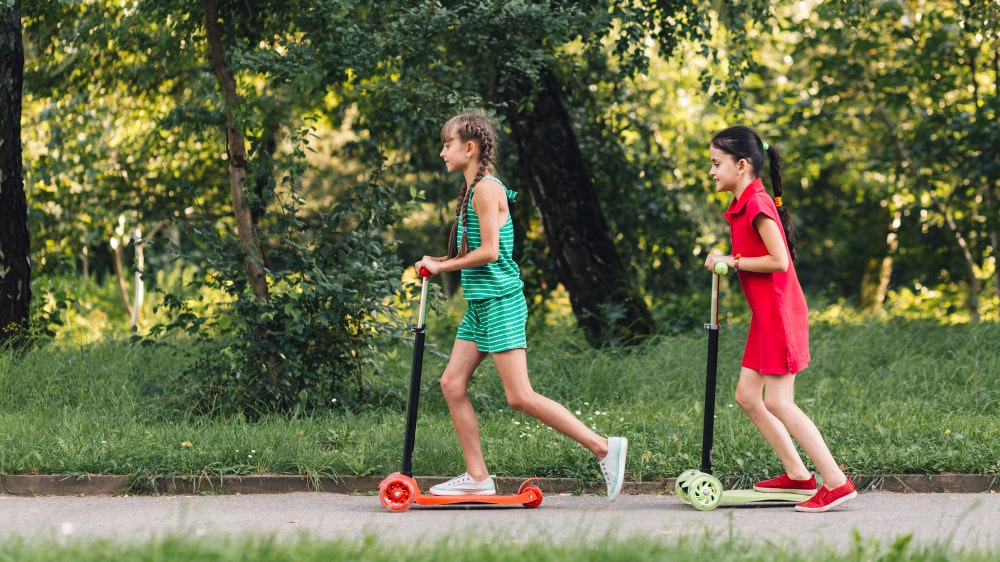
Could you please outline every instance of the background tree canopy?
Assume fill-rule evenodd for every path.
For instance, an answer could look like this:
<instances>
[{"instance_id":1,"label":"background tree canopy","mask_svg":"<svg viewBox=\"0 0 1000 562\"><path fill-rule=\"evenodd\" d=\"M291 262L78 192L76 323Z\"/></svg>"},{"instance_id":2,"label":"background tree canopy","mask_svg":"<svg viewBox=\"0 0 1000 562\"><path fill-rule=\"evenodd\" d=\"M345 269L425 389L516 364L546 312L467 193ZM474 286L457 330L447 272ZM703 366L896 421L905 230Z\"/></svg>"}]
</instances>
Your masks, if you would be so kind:
<instances>
[{"instance_id":1,"label":"background tree canopy","mask_svg":"<svg viewBox=\"0 0 1000 562\"><path fill-rule=\"evenodd\" d=\"M135 287L123 272L140 269L142 282L159 291L152 321L133 315L138 331L162 342L170 330L189 333L199 344L198 363L175 380L203 409L304 411L327 406L332 395L347 403L366 403L365 379L379 372L372 353L394 323L413 274L405 267L424 253L443 254L459 185L440 166L438 128L454 112L475 107L495 115L506 134L501 173L522 196L515 210L520 261L535 318L570 317L591 346L635 343L650 335L701 326L704 252L726 249L725 203L707 179L707 144L713 133L729 124L749 123L784 154L785 202L802 233L798 269L814 308L825 303L962 321L998 320L998 244L1000 9L994 1L859 0L782 2L755 0L738 8L687 1L538 2L493 0L430 2L343 0L27 1L22 9L25 58L23 140L37 323L61 317L53 312L85 297L61 278L111 279L126 297ZM440 280L445 295L456 293L457 277ZM222 47L219 57L209 55L213 39Z\"/></svg>"}]
</instances>

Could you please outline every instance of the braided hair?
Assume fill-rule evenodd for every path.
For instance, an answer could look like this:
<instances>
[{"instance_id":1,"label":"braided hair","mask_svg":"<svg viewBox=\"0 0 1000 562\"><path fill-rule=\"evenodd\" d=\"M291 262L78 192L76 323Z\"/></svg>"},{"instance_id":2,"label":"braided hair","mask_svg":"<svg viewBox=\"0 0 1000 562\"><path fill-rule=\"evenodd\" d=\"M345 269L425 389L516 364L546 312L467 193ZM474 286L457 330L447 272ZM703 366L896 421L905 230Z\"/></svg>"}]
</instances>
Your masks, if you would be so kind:
<instances>
[{"instance_id":1,"label":"braided hair","mask_svg":"<svg viewBox=\"0 0 1000 562\"><path fill-rule=\"evenodd\" d=\"M754 175L759 178L765 155L769 158L769 163L771 186L775 199L778 213L785 235L791 260L796 260L795 242L797 238L797 232L785 207L781 202L782 193L781 168L780 156L776 148L765 144L753 129L745 126L732 126L716 134L710 144L716 148L732 156L737 160L744 159L751 163Z\"/></svg>"},{"instance_id":2,"label":"braided hair","mask_svg":"<svg viewBox=\"0 0 1000 562\"><path fill-rule=\"evenodd\" d=\"M441 141L445 142L456 137L463 143L471 141L477 145L479 152L479 168L471 184L464 184L458 198L455 219L449 237L448 258L465 255L469 252L467 231L468 217L467 208L473 187L486 176L494 172L499 144L499 137L496 126L490 118L482 114L469 112L457 115L449 120L441 129ZM461 248L457 248L457 236L460 223L462 230Z\"/></svg>"}]
</instances>

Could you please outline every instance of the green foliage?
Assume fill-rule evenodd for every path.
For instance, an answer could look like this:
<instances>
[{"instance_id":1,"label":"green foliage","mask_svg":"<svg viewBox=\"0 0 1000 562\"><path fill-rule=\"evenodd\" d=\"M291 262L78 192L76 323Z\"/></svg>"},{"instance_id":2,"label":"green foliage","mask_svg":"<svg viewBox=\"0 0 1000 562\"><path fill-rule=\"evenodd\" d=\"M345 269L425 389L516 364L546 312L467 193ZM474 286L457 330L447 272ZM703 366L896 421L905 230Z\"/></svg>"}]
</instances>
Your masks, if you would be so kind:
<instances>
[{"instance_id":1,"label":"green foliage","mask_svg":"<svg viewBox=\"0 0 1000 562\"><path fill-rule=\"evenodd\" d=\"M109 275L114 268L108 243L123 220L131 233L138 226L144 233L157 232L164 237L182 230L187 210L197 208L219 217L227 194L224 167L219 167L217 139L224 120L210 73L203 72L189 36L198 18L185 13L155 14L117 2L61 2L41 0L24 4L24 27L26 55L24 113L25 186L29 194L33 273L49 275Z\"/></svg>"},{"instance_id":2,"label":"green foliage","mask_svg":"<svg viewBox=\"0 0 1000 562\"><path fill-rule=\"evenodd\" d=\"M177 314L175 318L151 330L152 339L171 331L182 331L197 342L197 360L173 380L194 414L240 415L252 418L268 413L309 414L330 409L353 408L365 403L366 377L377 378L380 366L373 359L377 343L397 326L390 298L403 290L399 279L400 263L393 252L394 244L381 235L399 217L392 186L384 181L381 161L366 182L357 186L330 211L309 215L299 192L305 154L301 148L292 153L281 169L287 170L284 185L269 197L279 205L262 210L259 238L265 241L265 262L270 288L269 298L262 302L249 292L245 267L232 256L245 255L234 234L213 229L208 222L196 232L204 243L205 278L195 280L195 289L205 286L225 294L227 305L210 315L194 313L192 304L179 295L166 294L163 304ZM295 142L300 148L308 141L305 134Z\"/></svg>"},{"instance_id":3,"label":"green foliage","mask_svg":"<svg viewBox=\"0 0 1000 562\"><path fill-rule=\"evenodd\" d=\"M70 318L81 334L120 324L107 279L114 266L107 242L128 233L141 226L153 248L176 242L189 272L212 273L184 290L168 290L167 308L182 314L175 322L203 345L206 377L215 377L199 410L218 408L207 398L222 387L222 373L256 376L313 370L308 382L283 389L289 410L320 402L321 380L343 380L338 399L353 405L363 398L364 384L383 384L365 352L366 318L388 318L401 281L387 273L442 246L458 185L440 169L437 134L442 121L457 110L478 105L503 117L508 107L529 107L533 97L509 100L510 85L552 69L561 77L562 96L620 253L666 334L700 325L704 274L698 266L705 251L727 249L722 203L705 177L705 144L713 132L736 121L753 124L785 155L786 202L801 230L799 274L811 296L864 305L885 256L893 257L886 309L894 314L961 319L975 279L984 287L978 309L983 318L997 318L996 270L998 102L990 56L996 52L998 12L993 2L922 2L826 1L810 6L754 0L735 7L719 2L426 2L326 0L312 2L222 1L223 31L244 104L240 109L252 159L248 190L263 236L273 298L261 304L248 297L228 209L222 127L225 120L214 79L206 69L202 13L197 3L173 0L128 2L23 2L26 56L24 143L34 270L42 325ZM524 195L514 210L533 323L566 327L568 314L536 210ZM309 169L283 161L288 124L315 113L322 115ZM427 201L404 222L388 219L362 234L363 202L375 197L383 207L423 193ZM318 353L309 328L340 320L345 338ZM327 275L337 254L373 256L383 269L367 272L362 261L337 257L348 283L342 291ZM521 155L508 154L501 172L514 189L523 190ZM172 265L166 253L149 252L149 271L166 272ZM323 355L358 366L357 371L320 363ZM356 184L368 173L379 196ZM63 276L87 279L74 288ZM400 246L378 240L406 238ZM393 165L371 162L375 153ZM89 313L93 326L78 326ZM393 194L389 185L410 186ZM895 233L898 250L886 242Z\"/></svg>"},{"instance_id":4,"label":"green foliage","mask_svg":"<svg viewBox=\"0 0 1000 562\"><path fill-rule=\"evenodd\" d=\"M891 288L923 292L922 287L948 288L941 294L946 302L965 296L972 320L978 317L980 283L996 276L997 191L1000 181L997 151L987 147L1000 136L997 117L1000 102L995 85L998 75L982 61L994 57L998 45L996 8L980 2L876 2L861 11L850 3L824 2L808 15L783 16L785 30L795 36L787 70L775 64L776 76L787 76L789 88L768 86L767 96L785 105L775 107L771 121L785 125L773 133L788 139L784 146L804 189L802 201L790 208L805 233L803 281L837 295L860 295L860 305L873 306L864 293L882 281L880 267L891 262ZM844 25L840 17L846 12L852 25Z\"/></svg>"},{"instance_id":5,"label":"green foliage","mask_svg":"<svg viewBox=\"0 0 1000 562\"><path fill-rule=\"evenodd\" d=\"M578 122L581 149L587 158L610 230L616 234L614 241L637 284L655 305L653 309L661 332L668 333L698 325L689 308L691 292L702 277L694 249L705 226L703 218L691 210L702 208L700 188L680 173L680 167L701 156L706 139L687 135L679 128L688 115L679 116L675 110L686 87L695 90L699 87L694 77L672 76L673 88L665 91L660 83L641 79L614 81L614 71L607 68L610 53L589 56L588 64L564 69L563 76L569 86L567 96L569 105L580 107L586 116ZM650 73L669 73L668 65L658 58L647 62ZM543 268L546 253L538 252L528 256L528 263Z\"/></svg>"}]
</instances>

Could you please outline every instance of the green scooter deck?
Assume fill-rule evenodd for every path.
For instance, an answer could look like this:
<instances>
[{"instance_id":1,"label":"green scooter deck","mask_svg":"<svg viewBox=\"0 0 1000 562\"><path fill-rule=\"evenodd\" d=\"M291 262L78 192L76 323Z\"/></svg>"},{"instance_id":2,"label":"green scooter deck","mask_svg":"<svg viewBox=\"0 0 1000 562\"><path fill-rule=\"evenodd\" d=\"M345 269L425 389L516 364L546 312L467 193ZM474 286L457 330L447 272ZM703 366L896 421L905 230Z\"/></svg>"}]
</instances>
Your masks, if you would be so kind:
<instances>
[{"instance_id":1,"label":"green scooter deck","mask_svg":"<svg viewBox=\"0 0 1000 562\"><path fill-rule=\"evenodd\" d=\"M722 492L722 498L720 504L737 503L766 503L770 502L783 503L799 503L807 500L810 496L788 493L764 493L751 490L739 489L741 490L726 490Z\"/></svg>"}]
</instances>

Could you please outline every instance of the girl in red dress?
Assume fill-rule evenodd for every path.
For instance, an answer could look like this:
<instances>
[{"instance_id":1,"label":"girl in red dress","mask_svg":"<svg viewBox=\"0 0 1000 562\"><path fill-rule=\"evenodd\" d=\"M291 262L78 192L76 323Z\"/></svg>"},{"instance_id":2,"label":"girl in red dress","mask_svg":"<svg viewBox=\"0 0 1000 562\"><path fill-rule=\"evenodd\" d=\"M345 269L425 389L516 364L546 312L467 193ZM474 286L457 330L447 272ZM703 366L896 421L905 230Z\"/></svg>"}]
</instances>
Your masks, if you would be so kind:
<instances>
[{"instance_id":1,"label":"girl in red dress","mask_svg":"<svg viewBox=\"0 0 1000 562\"><path fill-rule=\"evenodd\" d=\"M723 262L736 271L751 312L750 327L735 395L735 399L779 457L786 471L782 476L754 484L757 492L796 493L811 497L796 505L797 511L824 512L857 496L854 484L839 467L814 423L794 402L795 374L807 367L810 359L808 345L808 309L794 266L794 229L781 201L782 189L778 151L766 143L749 127L735 125L717 134L710 143L711 174L719 192L731 192L735 196L724 216L731 227L733 255L708 255L704 266L712 272L717 262ZM823 486L817 490L816 480L804 464L796 448L793 437L814 463L822 478ZM765 155L769 156L771 184L775 197L772 201L759 177Z\"/></svg>"}]
</instances>

